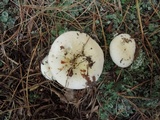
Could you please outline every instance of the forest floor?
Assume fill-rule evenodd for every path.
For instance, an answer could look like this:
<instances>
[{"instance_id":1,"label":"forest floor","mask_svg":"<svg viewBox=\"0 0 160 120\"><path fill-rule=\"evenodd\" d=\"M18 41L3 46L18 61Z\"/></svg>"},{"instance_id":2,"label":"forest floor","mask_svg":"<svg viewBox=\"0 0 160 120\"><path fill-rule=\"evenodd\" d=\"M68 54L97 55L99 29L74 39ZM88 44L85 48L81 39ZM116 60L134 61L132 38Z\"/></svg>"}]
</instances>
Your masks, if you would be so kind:
<instances>
[{"instance_id":1,"label":"forest floor","mask_svg":"<svg viewBox=\"0 0 160 120\"><path fill-rule=\"evenodd\" d=\"M0 3L0 120L100 120L160 120L160 4L159 0L75 0L21 0L1 0ZM55 81L50 81L44 78L40 70L40 65L42 60L48 53L52 44L57 37L67 31L80 31L89 34L102 48L105 56L105 60L103 72L100 78L96 83L85 89L81 90L68 90L64 88ZM136 49L135 58L133 64L127 68L120 68L113 63L109 54L109 45L114 36L121 33L129 33L136 42Z\"/></svg>"}]
</instances>

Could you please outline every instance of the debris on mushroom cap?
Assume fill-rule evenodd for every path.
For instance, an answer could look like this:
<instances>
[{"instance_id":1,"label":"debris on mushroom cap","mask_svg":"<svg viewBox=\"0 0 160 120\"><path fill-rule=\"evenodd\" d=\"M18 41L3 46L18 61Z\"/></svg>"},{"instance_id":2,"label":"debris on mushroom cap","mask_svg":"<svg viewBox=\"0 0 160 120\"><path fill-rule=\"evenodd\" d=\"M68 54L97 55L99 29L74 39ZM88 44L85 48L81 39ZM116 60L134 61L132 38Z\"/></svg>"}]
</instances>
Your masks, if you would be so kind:
<instances>
[{"instance_id":1,"label":"debris on mushroom cap","mask_svg":"<svg viewBox=\"0 0 160 120\"><path fill-rule=\"evenodd\" d=\"M104 57L103 52L99 45L88 35L84 33L81 33L77 31L72 31L64 33L57 38L52 45L52 46L49 53L48 61L51 68L51 71L56 80L63 86L67 88L74 89L82 89L86 87L90 84L95 81L97 81L100 76L103 69Z\"/></svg>"},{"instance_id":2,"label":"debris on mushroom cap","mask_svg":"<svg viewBox=\"0 0 160 120\"><path fill-rule=\"evenodd\" d=\"M50 70L50 67L48 63L48 56L46 56L42 61L41 66L41 70L42 74L46 79L50 80L54 80L54 78Z\"/></svg>"},{"instance_id":3,"label":"debris on mushroom cap","mask_svg":"<svg viewBox=\"0 0 160 120\"><path fill-rule=\"evenodd\" d=\"M111 41L110 46L110 55L114 63L118 66L123 68L127 67L131 65L134 59L134 56L136 48L135 40L132 38L131 37L129 34L121 34L117 36Z\"/></svg>"}]
</instances>

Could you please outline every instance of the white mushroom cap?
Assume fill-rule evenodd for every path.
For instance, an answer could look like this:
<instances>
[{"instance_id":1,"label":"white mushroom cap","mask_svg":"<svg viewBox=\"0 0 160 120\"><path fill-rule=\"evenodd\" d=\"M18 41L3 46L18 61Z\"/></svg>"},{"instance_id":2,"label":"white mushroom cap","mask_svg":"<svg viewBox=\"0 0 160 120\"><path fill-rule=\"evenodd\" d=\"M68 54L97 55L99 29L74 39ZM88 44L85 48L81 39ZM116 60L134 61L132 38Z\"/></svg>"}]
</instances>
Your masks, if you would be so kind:
<instances>
[{"instance_id":1,"label":"white mushroom cap","mask_svg":"<svg viewBox=\"0 0 160 120\"><path fill-rule=\"evenodd\" d=\"M42 61L41 66L41 70L42 74L46 79L50 80L54 80L54 78L50 70L50 67L48 63L48 54Z\"/></svg>"},{"instance_id":2,"label":"white mushroom cap","mask_svg":"<svg viewBox=\"0 0 160 120\"><path fill-rule=\"evenodd\" d=\"M118 66L123 68L127 67L131 65L134 59L135 49L136 51L136 45L134 39L132 38L131 37L129 34L121 34L117 36L111 41L110 46L110 55L114 63Z\"/></svg>"},{"instance_id":3,"label":"white mushroom cap","mask_svg":"<svg viewBox=\"0 0 160 120\"><path fill-rule=\"evenodd\" d=\"M64 33L57 38L52 45L51 49L49 53L48 61L51 69L51 71L56 80L63 86L67 88L74 89L82 89L88 86L88 84L92 82L97 81L100 76L103 69L104 57L103 52L99 45L88 35L84 33L81 33L77 31L72 31Z\"/></svg>"}]
</instances>

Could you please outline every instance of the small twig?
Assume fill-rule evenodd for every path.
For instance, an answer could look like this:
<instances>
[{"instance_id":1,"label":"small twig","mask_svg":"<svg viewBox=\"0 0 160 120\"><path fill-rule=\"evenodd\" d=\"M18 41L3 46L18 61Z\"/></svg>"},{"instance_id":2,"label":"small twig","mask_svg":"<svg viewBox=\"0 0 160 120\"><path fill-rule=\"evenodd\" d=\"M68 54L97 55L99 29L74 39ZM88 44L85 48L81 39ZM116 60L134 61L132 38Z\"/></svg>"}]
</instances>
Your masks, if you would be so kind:
<instances>
[{"instance_id":1,"label":"small twig","mask_svg":"<svg viewBox=\"0 0 160 120\"><path fill-rule=\"evenodd\" d=\"M137 96L129 96L118 94L119 95L124 97L128 99L139 99L146 100L150 100L152 99L148 98Z\"/></svg>"},{"instance_id":2,"label":"small twig","mask_svg":"<svg viewBox=\"0 0 160 120\"><path fill-rule=\"evenodd\" d=\"M143 29L142 22L140 14L139 4L138 0L136 0L136 5L138 17L139 21L140 29L141 33L142 43L144 43L144 33Z\"/></svg>"},{"instance_id":3,"label":"small twig","mask_svg":"<svg viewBox=\"0 0 160 120\"><path fill-rule=\"evenodd\" d=\"M143 120L146 120L145 116L146 118L146 116L147 115L143 114L143 112L138 108L136 104L135 104L124 96L123 95L119 95L128 101L141 115Z\"/></svg>"},{"instance_id":4,"label":"small twig","mask_svg":"<svg viewBox=\"0 0 160 120\"><path fill-rule=\"evenodd\" d=\"M104 46L105 50L105 58L107 56L107 52L108 46L106 40L107 42L105 34L103 27L103 24L100 13L97 6L96 1L94 0L94 3L99 17L101 28L104 41L105 48Z\"/></svg>"},{"instance_id":5,"label":"small twig","mask_svg":"<svg viewBox=\"0 0 160 120\"><path fill-rule=\"evenodd\" d=\"M121 75L123 69L121 69L119 74L118 75L116 79L116 83L118 81Z\"/></svg>"},{"instance_id":6,"label":"small twig","mask_svg":"<svg viewBox=\"0 0 160 120\"><path fill-rule=\"evenodd\" d=\"M93 5L93 0L87 7L77 18L77 19L81 17L84 13L86 13L89 8L91 8L92 3ZM85 7L85 6L84 5L84 7Z\"/></svg>"},{"instance_id":7,"label":"small twig","mask_svg":"<svg viewBox=\"0 0 160 120\"><path fill-rule=\"evenodd\" d=\"M11 111L15 111L20 109L23 108L28 108L29 107L30 108L39 106L39 104L34 104L36 105L26 106L26 105L14 108L9 109L4 111L0 111L0 114L3 114Z\"/></svg>"},{"instance_id":8,"label":"small twig","mask_svg":"<svg viewBox=\"0 0 160 120\"><path fill-rule=\"evenodd\" d=\"M130 3L127 7L127 9L123 17L122 21L117 30L119 30L125 20L126 16L128 13L129 7L130 9Z\"/></svg>"},{"instance_id":9,"label":"small twig","mask_svg":"<svg viewBox=\"0 0 160 120\"><path fill-rule=\"evenodd\" d=\"M78 25L79 25L80 29L82 29L82 27L79 22L78 22L76 18L75 18L71 15L65 11L61 11L64 13L67 15L68 15L74 20L75 20Z\"/></svg>"},{"instance_id":10,"label":"small twig","mask_svg":"<svg viewBox=\"0 0 160 120\"><path fill-rule=\"evenodd\" d=\"M8 60L17 65L18 65L20 64L9 57L7 55L5 51L4 45L2 43L1 48L1 50L3 54Z\"/></svg>"},{"instance_id":11,"label":"small twig","mask_svg":"<svg viewBox=\"0 0 160 120\"><path fill-rule=\"evenodd\" d=\"M148 81L145 81L135 86L134 86L129 90L132 91L136 89L140 86L141 86L146 83L150 81L151 80L146 80ZM125 94L128 92L122 92L117 94L122 94L120 95Z\"/></svg>"},{"instance_id":12,"label":"small twig","mask_svg":"<svg viewBox=\"0 0 160 120\"><path fill-rule=\"evenodd\" d=\"M154 14L155 14L155 12L160 19L160 13L159 15L158 10L160 6L160 1L158 4L156 8L154 6L151 1L152 0L149 0L151 4L154 11L152 14L149 19L151 19Z\"/></svg>"},{"instance_id":13,"label":"small twig","mask_svg":"<svg viewBox=\"0 0 160 120\"><path fill-rule=\"evenodd\" d=\"M36 53L36 51L40 42L40 40L39 40L36 46L33 50L33 52L29 65L27 73L26 82L26 100L27 104L26 102L27 105L25 105L29 107L27 107L28 109L27 113L30 117L31 114L29 104L28 91L28 86L29 76L30 70L32 63L34 57Z\"/></svg>"}]
</instances>

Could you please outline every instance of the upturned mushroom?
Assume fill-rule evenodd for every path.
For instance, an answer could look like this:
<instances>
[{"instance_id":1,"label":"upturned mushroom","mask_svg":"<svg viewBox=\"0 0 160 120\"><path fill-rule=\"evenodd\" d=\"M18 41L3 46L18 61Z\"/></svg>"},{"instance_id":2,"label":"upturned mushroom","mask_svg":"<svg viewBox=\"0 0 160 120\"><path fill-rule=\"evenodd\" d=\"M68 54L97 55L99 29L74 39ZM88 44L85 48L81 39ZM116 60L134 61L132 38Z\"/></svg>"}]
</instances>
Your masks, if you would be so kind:
<instances>
[{"instance_id":1,"label":"upturned mushroom","mask_svg":"<svg viewBox=\"0 0 160 120\"><path fill-rule=\"evenodd\" d=\"M104 59L104 55L102 50L98 44L88 35L87 34L76 31L70 31L65 33L64 33L57 38L52 45L48 56L48 61L50 68L50 70L56 81L66 88L75 89L81 89L86 88L90 84L93 82L97 81L101 74L103 69Z\"/></svg>"},{"instance_id":2,"label":"upturned mushroom","mask_svg":"<svg viewBox=\"0 0 160 120\"><path fill-rule=\"evenodd\" d=\"M54 80L54 78L50 70L50 67L48 63L48 55L42 60L41 65L41 70L42 74L46 79L50 80Z\"/></svg>"},{"instance_id":3,"label":"upturned mushroom","mask_svg":"<svg viewBox=\"0 0 160 120\"><path fill-rule=\"evenodd\" d=\"M111 41L109 49L110 51L110 55L113 61L116 65L120 67L125 68L131 65L134 59L134 56L136 48L135 40L132 38L131 37L129 34L121 34L117 36Z\"/></svg>"}]
</instances>

